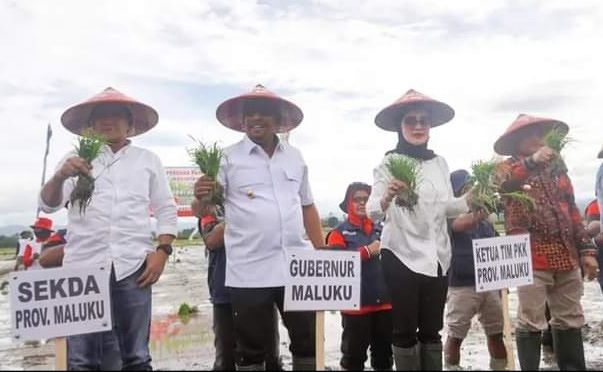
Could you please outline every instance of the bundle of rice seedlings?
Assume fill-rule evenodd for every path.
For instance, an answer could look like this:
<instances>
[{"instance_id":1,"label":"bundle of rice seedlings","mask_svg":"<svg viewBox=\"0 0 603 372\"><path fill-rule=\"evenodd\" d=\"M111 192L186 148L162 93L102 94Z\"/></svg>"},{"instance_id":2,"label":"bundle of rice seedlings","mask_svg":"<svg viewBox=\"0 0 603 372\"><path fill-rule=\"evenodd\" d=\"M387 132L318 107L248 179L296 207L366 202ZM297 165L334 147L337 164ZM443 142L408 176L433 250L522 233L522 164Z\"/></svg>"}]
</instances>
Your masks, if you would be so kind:
<instances>
[{"instance_id":1,"label":"bundle of rice seedlings","mask_svg":"<svg viewBox=\"0 0 603 372\"><path fill-rule=\"evenodd\" d=\"M472 187L471 191L472 195L470 209L476 212L481 210L488 215L494 213L498 214L504 198L509 198L519 202L529 210L533 210L535 205L533 199L521 191L517 191L504 193L500 193L500 187L493 182L493 175L498 163L494 161L484 161L480 160L472 163L471 167L472 173L470 180L465 187Z\"/></svg>"},{"instance_id":2,"label":"bundle of rice seedlings","mask_svg":"<svg viewBox=\"0 0 603 372\"><path fill-rule=\"evenodd\" d=\"M555 156L549 163L546 168L552 175L559 175L568 171L567 167L561 155L561 152L567 144L573 142L573 139L567 136L567 134L563 132L556 128L550 130L544 138L545 145L555 151Z\"/></svg>"},{"instance_id":3,"label":"bundle of rice seedlings","mask_svg":"<svg viewBox=\"0 0 603 372\"><path fill-rule=\"evenodd\" d=\"M202 173L210 179L215 181L217 177L222 156L223 156L223 150L215 143L208 145L192 137L199 145L193 149L189 149L188 152L193 162L198 165ZM201 200L206 203L210 203L216 205L222 205L224 200L222 187L217 181L212 192Z\"/></svg>"},{"instance_id":4,"label":"bundle of rice seedlings","mask_svg":"<svg viewBox=\"0 0 603 372\"><path fill-rule=\"evenodd\" d=\"M79 157L83 159L89 164L99 155L103 145L107 143L105 137L95 132L91 129L85 129L81 134L75 147L76 152ZM79 209L80 215L85 214L86 207L90 204L92 195L95 187L95 180L92 176L78 173L75 187L72 191L70 197L70 202L72 206L79 204Z\"/></svg>"},{"instance_id":5,"label":"bundle of rice seedlings","mask_svg":"<svg viewBox=\"0 0 603 372\"><path fill-rule=\"evenodd\" d=\"M388 159L386 166L392 177L405 183L407 187L400 190L395 199L396 205L407 209L411 212L413 212L418 200L417 188L419 180L419 162L412 158L403 155L399 156L393 156Z\"/></svg>"}]
</instances>

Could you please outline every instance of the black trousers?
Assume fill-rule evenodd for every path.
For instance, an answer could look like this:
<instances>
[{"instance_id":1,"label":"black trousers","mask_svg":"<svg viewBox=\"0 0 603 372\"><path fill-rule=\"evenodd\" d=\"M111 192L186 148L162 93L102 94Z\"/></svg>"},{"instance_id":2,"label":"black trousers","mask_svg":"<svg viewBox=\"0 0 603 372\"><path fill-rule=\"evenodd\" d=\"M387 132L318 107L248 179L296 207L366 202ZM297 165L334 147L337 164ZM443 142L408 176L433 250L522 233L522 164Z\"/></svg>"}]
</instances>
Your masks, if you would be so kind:
<instances>
[{"instance_id":1,"label":"black trousers","mask_svg":"<svg viewBox=\"0 0 603 372\"><path fill-rule=\"evenodd\" d=\"M213 327L214 335L215 357L213 368L216 371L235 370L235 351L236 345L234 327L233 311L230 303L225 304L213 304ZM275 318L275 330L273 347L268 350L266 362L266 370L282 370L282 365L279 350L278 317L276 308L274 308Z\"/></svg>"},{"instance_id":2,"label":"black trousers","mask_svg":"<svg viewBox=\"0 0 603 372\"><path fill-rule=\"evenodd\" d=\"M448 285L448 281L446 276L441 275L441 269L438 270L439 277L431 277L416 273L407 268L391 251L383 249L382 254L382 265L386 281L390 291L392 302L392 311L393 325L392 344L397 347L406 348L414 346L418 341L425 344L437 343L441 342L440 332L443 327L443 317Z\"/></svg>"},{"instance_id":3,"label":"black trousers","mask_svg":"<svg viewBox=\"0 0 603 372\"><path fill-rule=\"evenodd\" d=\"M260 288L230 288L230 291L234 317L234 326L236 341L236 363L241 366L259 364L267 360L268 351L275 343L274 336L278 329L275 330L274 309L275 303L288 331L291 342L289 349L293 357L299 357L306 358L315 356L315 312L283 312L284 287Z\"/></svg>"},{"instance_id":4,"label":"black trousers","mask_svg":"<svg viewBox=\"0 0 603 372\"><path fill-rule=\"evenodd\" d=\"M341 347L342 357L340 363L341 367L347 370L363 370L365 362L367 358L367 350L370 345L370 362L373 370L391 370L393 364L391 342L392 344L392 317L391 311L387 310L360 315L352 315L342 314L342 325L343 329Z\"/></svg>"}]
</instances>

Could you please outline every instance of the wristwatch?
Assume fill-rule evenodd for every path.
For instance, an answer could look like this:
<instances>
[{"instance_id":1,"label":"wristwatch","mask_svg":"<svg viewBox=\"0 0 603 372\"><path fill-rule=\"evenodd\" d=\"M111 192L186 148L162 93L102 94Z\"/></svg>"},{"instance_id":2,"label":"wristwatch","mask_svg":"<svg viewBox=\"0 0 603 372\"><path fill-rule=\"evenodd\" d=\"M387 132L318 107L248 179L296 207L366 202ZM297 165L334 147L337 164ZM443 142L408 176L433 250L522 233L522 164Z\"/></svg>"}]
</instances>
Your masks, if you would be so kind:
<instances>
[{"instance_id":1,"label":"wristwatch","mask_svg":"<svg viewBox=\"0 0 603 372\"><path fill-rule=\"evenodd\" d=\"M172 254L173 250L172 245L170 244L161 244L157 246L156 250L161 250L169 256Z\"/></svg>"}]
</instances>

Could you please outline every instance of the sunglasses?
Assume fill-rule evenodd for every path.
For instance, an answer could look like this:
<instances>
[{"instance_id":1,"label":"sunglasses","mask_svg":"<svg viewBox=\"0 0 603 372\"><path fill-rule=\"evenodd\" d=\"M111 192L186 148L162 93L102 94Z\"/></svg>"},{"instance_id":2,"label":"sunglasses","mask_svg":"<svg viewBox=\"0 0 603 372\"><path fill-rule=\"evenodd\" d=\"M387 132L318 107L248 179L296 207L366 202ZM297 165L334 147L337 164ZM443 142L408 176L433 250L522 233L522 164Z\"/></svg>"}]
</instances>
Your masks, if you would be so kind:
<instances>
[{"instance_id":1,"label":"sunglasses","mask_svg":"<svg viewBox=\"0 0 603 372\"><path fill-rule=\"evenodd\" d=\"M420 124L423 126L431 126L431 120L429 117L425 116L420 117L412 116L405 116L404 119L403 123L406 125L411 126L418 126L416 125Z\"/></svg>"},{"instance_id":2,"label":"sunglasses","mask_svg":"<svg viewBox=\"0 0 603 372\"><path fill-rule=\"evenodd\" d=\"M366 204L369 198L370 197L358 196L353 198L352 197L352 202L360 204L360 203L364 203Z\"/></svg>"},{"instance_id":3,"label":"sunglasses","mask_svg":"<svg viewBox=\"0 0 603 372\"><path fill-rule=\"evenodd\" d=\"M246 102L243 108L243 116L251 116L255 114L258 114L262 116L280 117L280 113L277 106L271 102L267 102L258 100L259 101L250 101Z\"/></svg>"}]
</instances>

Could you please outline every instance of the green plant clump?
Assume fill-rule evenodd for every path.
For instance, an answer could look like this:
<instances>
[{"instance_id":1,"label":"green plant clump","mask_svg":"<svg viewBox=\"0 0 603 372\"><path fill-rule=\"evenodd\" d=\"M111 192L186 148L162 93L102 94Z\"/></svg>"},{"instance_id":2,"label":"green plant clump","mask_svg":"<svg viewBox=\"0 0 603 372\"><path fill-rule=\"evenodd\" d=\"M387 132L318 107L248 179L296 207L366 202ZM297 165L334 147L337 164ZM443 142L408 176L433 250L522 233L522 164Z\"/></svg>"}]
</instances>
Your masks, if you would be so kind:
<instances>
[{"instance_id":1,"label":"green plant clump","mask_svg":"<svg viewBox=\"0 0 603 372\"><path fill-rule=\"evenodd\" d=\"M89 164L99 155L103 145L107 144L106 138L90 129L85 129L82 133L78 140L75 149L78 156L83 159ZM79 211L82 216L90 203L95 186L95 179L91 176L80 173L77 176L76 184L70 196L70 202L72 206L79 205Z\"/></svg>"},{"instance_id":2,"label":"green plant clump","mask_svg":"<svg viewBox=\"0 0 603 372\"><path fill-rule=\"evenodd\" d=\"M545 145L555 151L555 156L549 163L546 168L553 176L559 175L568 171L567 167L561 155L561 151L565 148L565 146L573 141L573 139L567 136L567 134L557 128L554 128L548 132L544 138Z\"/></svg>"},{"instance_id":3,"label":"green plant clump","mask_svg":"<svg viewBox=\"0 0 603 372\"><path fill-rule=\"evenodd\" d=\"M475 212L482 211L486 214L499 213L503 198L509 198L517 201L530 210L533 210L535 205L533 199L522 191L518 191L502 193L500 191L500 187L493 182L493 175L498 163L494 161L484 161L480 160L475 162L471 165L472 174L469 183L465 186L471 189L471 204L470 209Z\"/></svg>"},{"instance_id":4,"label":"green plant clump","mask_svg":"<svg viewBox=\"0 0 603 372\"><path fill-rule=\"evenodd\" d=\"M417 186L418 188L420 167L418 161L412 158L401 155L400 156L391 156L386 163L386 167L392 176L392 177L405 183L407 187L401 189L395 199L395 204L412 212L418 201Z\"/></svg>"},{"instance_id":5,"label":"green plant clump","mask_svg":"<svg viewBox=\"0 0 603 372\"><path fill-rule=\"evenodd\" d=\"M193 138L198 144L196 148L187 150L192 160L199 168L204 175L212 180L216 180L218 173L221 160L223 156L223 150L215 143L208 145L200 141ZM213 191L201 200L203 202L219 205L223 205L223 193L221 185L216 181Z\"/></svg>"}]
</instances>

